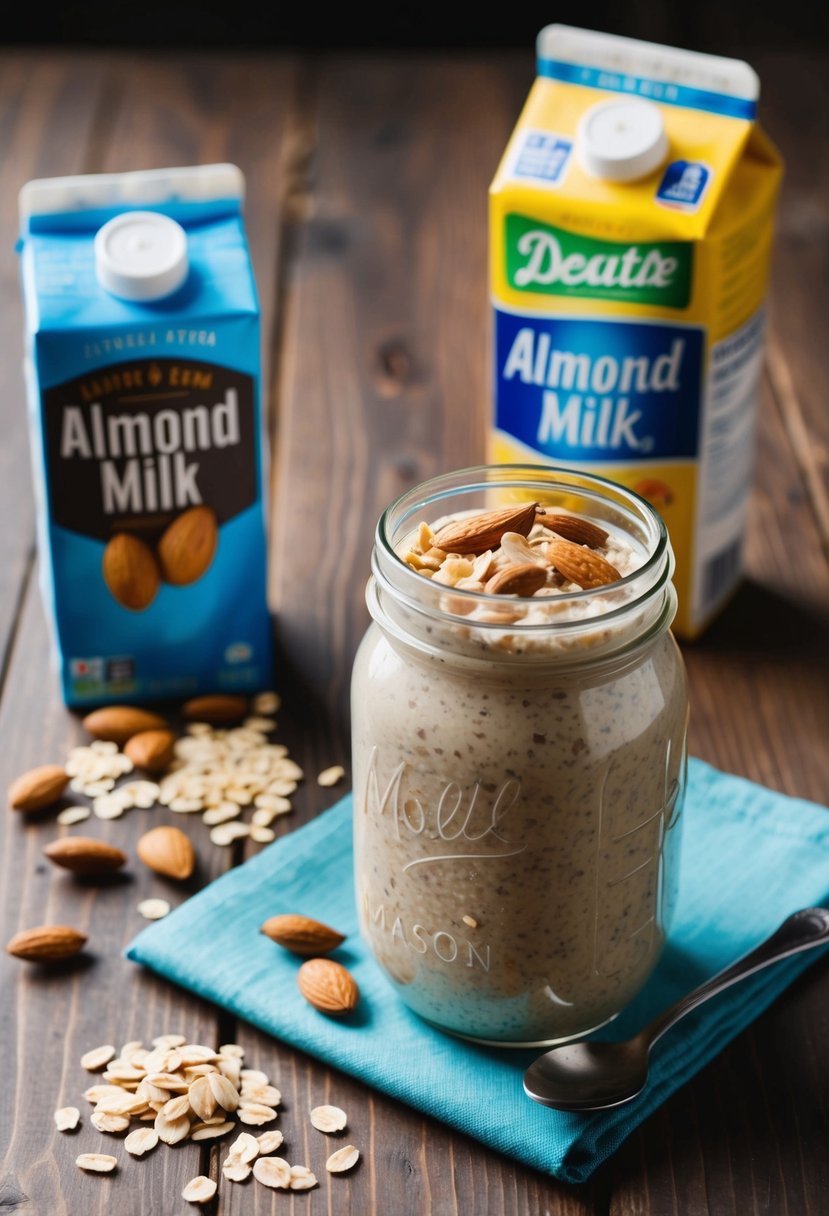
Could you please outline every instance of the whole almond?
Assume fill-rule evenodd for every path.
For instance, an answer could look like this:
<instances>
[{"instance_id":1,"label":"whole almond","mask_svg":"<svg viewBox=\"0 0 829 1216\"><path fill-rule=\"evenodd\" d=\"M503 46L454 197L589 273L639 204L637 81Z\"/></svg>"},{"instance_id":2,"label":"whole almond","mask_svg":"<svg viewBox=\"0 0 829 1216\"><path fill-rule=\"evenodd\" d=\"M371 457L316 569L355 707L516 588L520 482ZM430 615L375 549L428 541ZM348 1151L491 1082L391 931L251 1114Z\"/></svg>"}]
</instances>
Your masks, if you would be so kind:
<instances>
[{"instance_id":1,"label":"whole almond","mask_svg":"<svg viewBox=\"0 0 829 1216\"><path fill-rule=\"evenodd\" d=\"M340 945L345 941L345 936L325 924L304 916L293 914L284 914L269 918L263 924L260 931L278 944L298 955L312 957L326 954Z\"/></svg>"},{"instance_id":2,"label":"whole almond","mask_svg":"<svg viewBox=\"0 0 829 1216\"><path fill-rule=\"evenodd\" d=\"M481 554L498 546L504 532L515 532L527 537L534 523L538 504L529 503L489 512L454 521L441 529L435 538L435 545L447 553L464 554Z\"/></svg>"},{"instance_id":3,"label":"whole almond","mask_svg":"<svg viewBox=\"0 0 829 1216\"><path fill-rule=\"evenodd\" d=\"M248 710L248 699L242 696L230 694L209 694L190 699L182 707L182 715L186 720L214 723L222 723L236 721L244 717Z\"/></svg>"},{"instance_id":4,"label":"whole almond","mask_svg":"<svg viewBox=\"0 0 829 1216\"><path fill-rule=\"evenodd\" d=\"M161 575L158 562L152 550L144 541L127 533L116 533L107 544L102 561L102 573L106 584L114 598L124 607L132 611L142 611L152 603L160 587Z\"/></svg>"},{"instance_id":5,"label":"whole almond","mask_svg":"<svg viewBox=\"0 0 829 1216\"><path fill-rule=\"evenodd\" d=\"M139 858L151 869L157 873L178 880L187 879L192 873L195 866L195 854L189 838L178 828L166 825L152 829L140 837L136 847Z\"/></svg>"},{"instance_id":6,"label":"whole almond","mask_svg":"<svg viewBox=\"0 0 829 1216\"><path fill-rule=\"evenodd\" d=\"M593 522L577 516L558 514L541 509L536 518L536 522L553 531L563 538L572 542L592 548L598 548L605 544L609 534Z\"/></svg>"},{"instance_id":7,"label":"whole almond","mask_svg":"<svg viewBox=\"0 0 829 1216\"><path fill-rule=\"evenodd\" d=\"M356 1007L359 997L359 990L356 982L346 968L332 960L314 957L303 964L297 974L297 984L302 995L316 1009L329 1015L341 1015L349 1013Z\"/></svg>"},{"instance_id":8,"label":"whole almond","mask_svg":"<svg viewBox=\"0 0 829 1216\"><path fill-rule=\"evenodd\" d=\"M549 542L546 548L549 559L556 569L569 581L575 583L583 589L594 589L618 581L622 576L616 568L592 550L566 540Z\"/></svg>"},{"instance_id":9,"label":"whole almond","mask_svg":"<svg viewBox=\"0 0 829 1216\"><path fill-rule=\"evenodd\" d=\"M69 778L62 766L54 765L43 765L28 771L17 778L10 786L8 792L9 803L13 809L25 812L37 811L59 799L67 785Z\"/></svg>"},{"instance_id":10,"label":"whole almond","mask_svg":"<svg viewBox=\"0 0 829 1216\"><path fill-rule=\"evenodd\" d=\"M93 711L83 719L83 725L86 731L98 739L124 744L134 735L150 730L167 729L167 723L163 718L152 712L131 706L110 706Z\"/></svg>"},{"instance_id":11,"label":"whole almond","mask_svg":"<svg viewBox=\"0 0 829 1216\"><path fill-rule=\"evenodd\" d=\"M173 759L176 736L172 731L161 729L140 731L131 737L124 746L124 751L135 766L152 773L163 771Z\"/></svg>"},{"instance_id":12,"label":"whole almond","mask_svg":"<svg viewBox=\"0 0 829 1216\"><path fill-rule=\"evenodd\" d=\"M547 567L533 563L511 564L498 572L485 584L485 590L488 594L511 595L530 597L547 583Z\"/></svg>"},{"instance_id":13,"label":"whole almond","mask_svg":"<svg viewBox=\"0 0 829 1216\"><path fill-rule=\"evenodd\" d=\"M188 509L167 527L158 544L158 555L163 578L169 583L180 586L190 584L201 578L212 563L218 540L218 522L214 511L205 504Z\"/></svg>"},{"instance_id":14,"label":"whole almond","mask_svg":"<svg viewBox=\"0 0 829 1216\"><path fill-rule=\"evenodd\" d=\"M41 925L18 933L8 942L6 949L8 953L22 960L43 963L57 962L75 955L81 951L87 940L86 935L71 927L64 925Z\"/></svg>"},{"instance_id":15,"label":"whole almond","mask_svg":"<svg viewBox=\"0 0 829 1216\"><path fill-rule=\"evenodd\" d=\"M76 874L84 876L98 876L114 872L127 863L127 855L119 849L101 840L79 836L68 836L53 841L44 847L43 853L51 862Z\"/></svg>"}]
</instances>

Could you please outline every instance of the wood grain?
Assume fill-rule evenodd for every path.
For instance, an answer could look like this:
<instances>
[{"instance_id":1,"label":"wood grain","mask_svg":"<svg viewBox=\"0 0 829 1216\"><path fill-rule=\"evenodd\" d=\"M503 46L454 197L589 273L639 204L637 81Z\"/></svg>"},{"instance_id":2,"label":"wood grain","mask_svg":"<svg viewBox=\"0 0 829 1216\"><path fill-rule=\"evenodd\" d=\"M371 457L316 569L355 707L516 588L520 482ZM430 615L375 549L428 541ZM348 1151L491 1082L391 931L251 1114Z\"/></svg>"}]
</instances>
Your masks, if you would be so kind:
<instances>
[{"instance_id":1,"label":"wood grain","mask_svg":"<svg viewBox=\"0 0 829 1216\"><path fill-rule=\"evenodd\" d=\"M135 909L141 898L160 895L174 904L233 863L233 854L210 845L206 826L160 810L133 812L116 822L87 821L79 830L116 843L132 857L128 882L86 886L56 872L39 856L44 843L65 831L48 812L31 823L8 813L1 822L5 942L16 929L48 921L73 923L89 934L88 965L55 974L22 967L3 954L0 990L14 993L14 1003L0 1021L0 1044L16 1069L12 1080L21 1116L12 1122L0 1121L0 1177L7 1177L0 1204L51 1216L92 1216L97 1212L134 1216L178 1210L180 1192L188 1179L215 1166L216 1151L208 1145L190 1144L156 1153L151 1161L135 1162L89 1126L86 1105L79 1097L90 1081L77 1064L82 1053L98 1043L145 1039L173 1030L208 1043L228 1040L236 1027L215 1010L120 959L120 952L143 924ZM140 66L136 58L93 59L99 96L77 97L66 113L76 126L61 132L68 144L77 137L79 163L65 167L98 171L231 159L233 151L250 176L254 197L254 246L267 292L266 325L272 325L279 225L268 221L279 213L280 165L268 156L275 140L278 146L292 86L290 69L281 70L278 59L229 63L159 59ZM83 736L74 719L59 706L39 597L31 584L23 597L19 628L0 711L0 733L5 745L0 761L0 786L47 755L62 760L69 745ZM198 873L183 887L151 875L135 858L137 836L160 821L172 821L191 835L199 857ZM72 1164L80 1151L114 1151L123 1163L114 1177L89 1178ZM86 1125L73 1137L54 1132L52 1110L66 1103L82 1107ZM27 118L32 131L48 126L56 103L49 88L43 108ZM49 1067L42 1066L43 1044L49 1044Z\"/></svg>"},{"instance_id":2,"label":"wood grain","mask_svg":"<svg viewBox=\"0 0 829 1216\"><path fill-rule=\"evenodd\" d=\"M248 225L262 301L274 439L273 590L279 612L280 684L285 696L280 735L310 776L280 834L313 816L343 791L318 789L312 776L348 756L348 683L352 656L366 623L363 589L374 521L386 502L423 477L480 459L488 396L485 189L530 81L529 56L298 59L292 56L50 56L0 58L0 148L8 177L233 159L248 175ZM175 1030L209 1041L236 1038L282 1090L288 1156L323 1172L330 1145L306 1122L309 1106L332 1100L349 1111L349 1135L365 1154L356 1172L304 1195L274 1195L254 1183L225 1186L214 1213L307 1213L311 1216L536 1216L740 1216L757 1213L821 1216L826 1207L827 1057L826 967L819 964L697 1078L650 1119L586 1187L567 1189L285 1047L123 962L118 953L140 925L134 909L141 897L179 891L133 862L127 882L91 887L47 867L39 851L59 830L48 811L29 824L10 814L0 820L0 908L5 942L16 929L52 918L77 924L91 935L87 963L53 975L0 956L0 1047L7 1062L10 1117L0 1121L0 1207L40 1216L171 1216L184 1182L199 1171L218 1176L219 1149L189 1145L125 1163L114 1178L88 1178L72 1165L78 1152L113 1144L86 1125L75 1137L53 1132L52 1110L77 1099L88 1081L77 1060L92 1045ZM798 65L768 60L768 127L787 144L791 187L780 239L796 268L776 272L772 341L779 358L765 387L748 551L749 581L718 625L685 652L692 687L692 748L708 760L778 788L825 802L829 788L825 742L829 716L829 568L820 549L821 516L815 488L823 486L825 346L816 303L825 299L823 170L813 159L824 138L790 94ZM18 368L19 331L7 326L3 336L4 443L0 457L0 506L21 525L0 541L0 637L13 640L0 710L0 783L36 762L61 758L79 730L58 704L39 601L26 575L33 541ZM132 854L138 834L167 813L131 811L124 820L82 826ZM235 859L210 847L202 824L186 822L202 859L201 882ZM0 274L8 314L19 316L16 268L9 259ZM0 197L0 230L10 247L16 223L13 190ZM808 80L809 101L825 98L826 76ZM796 441L795 412L808 442ZM781 365L792 388L781 395Z\"/></svg>"},{"instance_id":3,"label":"wood grain","mask_svg":"<svg viewBox=\"0 0 829 1216\"><path fill-rule=\"evenodd\" d=\"M769 368L777 402L817 517L825 552L829 559L829 415L826 408L829 380L825 341L819 319L829 311L829 176L825 153L829 131L826 81L829 76L829 53L819 46L793 53L760 54L755 64L763 82L763 117L770 133L783 151L786 169L777 225L769 347Z\"/></svg>"},{"instance_id":4,"label":"wood grain","mask_svg":"<svg viewBox=\"0 0 829 1216\"><path fill-rule=\"evenodd\" d=\"M82 172L102 82L101 61L88 56L4 52L0 59L0 146L5 188L0 193L0 289L4 303L3 324L0 328L0 400L3 404L3 440L0 446L0 514L5 524L0 533L0 687L7 660L9 644L32 568L35 534L25 395L22 370L23 354L23 323L18 276L18 260L13 251L19 230L17 190L28 180L39 176Z\"/></svg>"}]
</instances>

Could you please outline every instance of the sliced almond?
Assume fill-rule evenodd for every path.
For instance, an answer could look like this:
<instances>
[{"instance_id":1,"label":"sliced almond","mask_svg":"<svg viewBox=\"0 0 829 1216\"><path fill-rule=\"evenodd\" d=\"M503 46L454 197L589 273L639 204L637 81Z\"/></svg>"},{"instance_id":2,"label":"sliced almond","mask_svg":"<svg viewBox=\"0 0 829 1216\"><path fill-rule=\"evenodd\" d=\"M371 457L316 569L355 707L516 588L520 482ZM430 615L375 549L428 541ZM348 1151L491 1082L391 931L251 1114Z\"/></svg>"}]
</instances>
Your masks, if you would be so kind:
<instances>
[{"instance_id":1,"label":"sliced almond","mask_svg":"<svg viewBox=\"0 0 829 1216\"><path fill-rule=\"evenodd\" d=\"M516 532L526 536L534 524L538 503L529 503L484 513L452 522L440 530L436 537L436 545L448 553L478 555L497 546L505 532Z\"/></svg>"},{"instance_id":2,"label":"sliced almond","mask_svg":"<svg viewBox=\"0 0 829 1216\"><path fill-rule=\"evenodd\" d=\"M276 1087L269 1085L242 1083L241 1099L248 1104L252 1103L275 1108L280 1104L282 1095Z\"/></svg>"},{"instance_id":3,"label":"sliced almond","mask_svg":"<svg viewBox=\"0 0 829 1216\"><path fill-rule=\"evenodd\" d=\"M80 1111L75 1106L69 1106L55 1110L54 1115L55 1125L59 1131L70 1131L75 1129L78 1125L80 1118Z\"/></svg>"},{"instance_id":4,"label":"sliced almond","mask_svg":"<svg viewBox=\"0 0 829 1216\"><path fill-rule=\"evenodd\" d=\"M358 1149L350 1144L337 1150L329 1156L326 1162L326 1168L329 1173L343 1173L353 1168L359 1159L360 1153Z\"/></svg>"},{"instance_id":5,"label":"sliced almond","mask_svg":"<svg viewBox=\"0 0 829 1216\"><path fill-rule=\"evenodd\" d=\"M161 1140L168 1145L173 1145L187 1138L190 1133L190 1119L185 1115L173 1120L167 1119L162 1112L158 1112L154 1121L154 1126Z\"/></svg>"},{"instance_id":6,"label":"sliced almond","mask_svg":"<svg viewBox=\"0 0 829 1216\"><path fill-rule=\"evenodd\" d=\"M221 1137L233 1130L236 1125L228 1121L217 1124L200 1124L194 1125L191 1135L191 1140L198 1141L212 1139Z\"/></svg>"},{"instance_id":7,"label":"sliced almond","mask_svg":"<svg viewBox=\"0 0 829 1216\"><path fill-rule=\"evenodd\" d=\"M307 1166L301 1165L292 1165L290 1172L290 1190L308 1190L318 1185L318 1180L311 1170Z\"/></svg>"},{"instance_id":8,"label":"sliced almond","mask_svg":"<svg viewBox=\"0 0 829 1216\"><path fill-rule=\"evenodd\" d=\"M213 1115L216 1108L216 1099L206 1076L202 1076L191 1084L188 1092L190 1105L196 1115L202 1120L208 1119Z\"/></svg>"},{"instance_id":9,"label":"sliced almond","mask_svg":"<svg viewBox=\"0 0 829 1216\"><path fill-rule=\"evenodd\" d=\"M291 1166L284 1158L268 1156L258 1158L253 1165L253 1175L258 1182L273 1189L290 1189L291 1183Z\"/></svg>"},{"instance_id":10,"label":"sliced almond","mask_svg":"<svg viewBox=\"0 0 829 1216\"><path fill-rule=\"evenodd\" d=\"M84 821L90 817L91 812L89 807L78 805L74 805L65 808L58 813L56 817L56 822L64 826L71 826Z\"/></svg>"},{"instance_id":11,"label":"sliced almond","mask_svg":"<svg viewBox=\"0 0 829 1216\"><path fill-rule=\"evenodd\" d=\"M258 1140L251 1133L242 1132L228 1148L228 1160L235 1159L245 1163L251 1162L259 1155L260 1147Z\"/></svg>"},{"instance_id":12,"label":"sliced almond","mask_svg":"<svg viewBox=\"0 0 829 1216\"><path fill-rule=\"evenodd\" d=\"M252 1173L251 1165L246 1162L234 1159L225 1161L222 1168L222 1172L225 1179L235 1182L244 1182Z\"/></svg>"},{"instance_id":13,"label":"sliced almond","mask_svg":"<svg viewBox=\"0 0 829 1216\"><path fill-rule=\"evenodd\" d=\"M127 1152L136 1157L141 1157L156 1147L159 1142L159 1136L155 1128L140 1128L131 1132L124 1141L124 1146Z\"/></svg>"},{"instance_id":14,"label":"sliced almond","mask_svg":"<svg viewBox=\"0 0 829 1216\"><path fill-rule=\"evenodd\" d=\"M228 1112L236 1110L239 1105L239 1095L237 1090L226 1077L219 1073L210 1073L206 1079L211 1091L218 1105Z\"/></svg>"},{"instance_id":15,"label":"sliced almond","mask_svg":"<svg viewBox=\"0 0 829 1216\"><path fill-rule=\"evenodd\" d=\"M217 1183L207 1176L199 1175L190 1180L182 1191L182 1198L189 1203L198 1204L207 1204L213 1199L217 1191Z\"/></svg>"},{"instance_id":16,"label":"sliced almond","mask_svg":"<svg viewBox=\"0 0 829 1216\"><path fill-rule=\"evenodd\" d=\"M310 1120L314 1128L325 1134L329 1134L343 1130L347 1124L347 1115L341 1108L331 1105L322 1105L311 1109L310 1114Z\"/></svg>"},{"instance_id":17,"label":"sliced almond","mask_svg":"<svg viewBox=\"0 0 829 1216\"><path fill-rule=\"evenodd\" d=\"M163 918L169 914L171 910L170 904L165 900L158 898L152 898L141 901L137 906L137 910L140 915L148 920L158 920Z\"/></svg>"},{"instance_id":18,"label":"sliced almond","mask_svg":"<svg viewBox=\"0 0 829 1216\"><path fill-rule=\"evenodd\" d=\"M104 1068L109 1062L113 1060L116 1054L116 1048L112 1045L107 1044L88 1051L82 1056L80 1062L81 1066L88 1071L98 1071Z\"/></svg>"},{"instance_id":19,"label":"sliced almond","mask_svg":"<svg viewBox=\"0 0 829 1216\"><path fill-rule=\"evenodd\" d=\"M90 1122L98 1131L110 1133L118 1133L126 1130L129 1126L130 1120L128 1116L106 1113L100 1110L95 1110L90 1117Z\"/></svg>"},{"instance_id":20,"label":"sliced almond","mask_svg":"<svg viewBox=\"0 0 829 1216\"><path fill-rule=\"evenodd\" d=\"M117 1159L113 1156L107 1154L95 1153L86 1153L79 1155L76 1159L76 1165L85 1171L103 1173L111 1172L117 1167Z\"/></svg>"},{"instance_id":21,"label":"sliced almond","mask_svg":"<svg viewBox=\"0 0 829 1216\"><path fill-rule=\"evenodd\" d=\"M531 597L547 583L547 568L534 563L508 565L490 578L485 587L486 593L494 595L514 595L524 597Z\"/></svg>"},{"instance_id":22,"label":"sliced almond","mask_svg":"<svg viewBox=\"0 0 829 1216\"><path fill-rule=\"evenodd\" d=\"M277 1118L277 1111L267 1105L243 1100L239 1104L237 1113L239 1121L243 1124L257 1126L270 1122Z\"/></svg>"},{"instance_id":23,"label":"sliced almond","mask_svg":"<svg viewBox=\"0 0 829 1216\"><path fill-rule=\"evenodd\" d=\"M149 1074L146 1079L149 1084L154 1086L158 1089L167 1092L167 1100L169 1100L169 1094L179 1092L187 1092L189 1088L188 1082L182 1076L169 1073L158 1072Z\"/></svg>"},{"instance_id":24,"label":"sliced almond","mask_svg":"<svg viewBox=\"0 0 829 1216\"><path fill-rule=\"evenodd\" d=\"M189 1096L185 1093L172 1098L165 1104L160 1113L163 1114L168 1121L173 1121L189 1114L190 1109Z\"/></svg>"},{"instance_id":25,"label":"sliced almond","mask_svg":"<svg viewBox=\"0 0 829 1216\"><path fill-rule=\"evenodd\" d=\"M591 550L565 540L548 542L547 554L552 565L569 581L574 583L583 589L593 589L614 583L622 578L618 570L598 554Z\"/></svg>"},{"instance_id":26,"label":"sliced almond","mask_svg":"<svg viewBox=\"0 0 829 1216\"><path fill-rule=\"evenodd\" d=\"M264 1132L257 1137L258 1151L260 1155L271 1154L282 1145L284 1138L283 1133L278 1128Z\"/></svg>"}]
</instances>

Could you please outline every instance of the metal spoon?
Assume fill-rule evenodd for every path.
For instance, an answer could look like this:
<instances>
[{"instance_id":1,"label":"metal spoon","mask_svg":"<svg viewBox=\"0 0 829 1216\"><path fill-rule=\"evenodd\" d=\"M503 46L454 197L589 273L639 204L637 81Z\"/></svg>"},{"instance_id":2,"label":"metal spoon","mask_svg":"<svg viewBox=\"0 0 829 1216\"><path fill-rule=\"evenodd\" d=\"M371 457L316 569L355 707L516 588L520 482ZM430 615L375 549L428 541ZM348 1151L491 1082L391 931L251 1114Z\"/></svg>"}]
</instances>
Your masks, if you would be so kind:
<instances>
[{"instance_id":1,"label":"metal spoon","mask_svg":"<svg viewBox=\"0 0 829 1216\"><path fill-rule=\"evenodd\" d=\"M649 1050L665 1032L684 1016L715 995L774 962L829 941L829 909L817 907L798 911L785 920L778 930L755 949L672 1005L633 1038L624 1042L578 1042L554 1048L538 1058L524 1074L524 1088L529 1097L543 1105L566 1111L589 1111L622 1105L638 1095L647 1083Z\"/></svg>"}]
</instances>

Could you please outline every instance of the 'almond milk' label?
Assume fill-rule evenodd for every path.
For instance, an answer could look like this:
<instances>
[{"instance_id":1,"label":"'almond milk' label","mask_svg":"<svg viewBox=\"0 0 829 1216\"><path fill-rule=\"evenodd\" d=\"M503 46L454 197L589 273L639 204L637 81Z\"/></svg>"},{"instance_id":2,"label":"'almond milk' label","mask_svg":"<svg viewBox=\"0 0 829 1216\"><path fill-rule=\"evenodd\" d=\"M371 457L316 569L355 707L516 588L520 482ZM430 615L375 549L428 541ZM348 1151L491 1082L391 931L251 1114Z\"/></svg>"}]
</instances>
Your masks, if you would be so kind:
<instances>
[{"instance_id":1,"label":"'almond milk' label","mask_svg":"<svg viewBox=\"0 0 829 1216\"><path fill-rule=\"evenodd\" d=\"M160 528L189 506L208 504L221 524L253 505L257 497L257 479L253 377L212 364L180 359L153 359L114 365L99 373L83 376L45 391L43 400L54 523L82 534L108 539L119 527Z\"/></svg>"}]
</instances>

